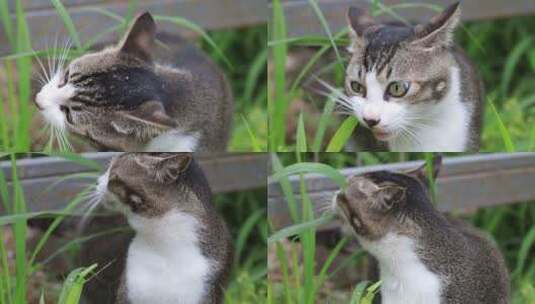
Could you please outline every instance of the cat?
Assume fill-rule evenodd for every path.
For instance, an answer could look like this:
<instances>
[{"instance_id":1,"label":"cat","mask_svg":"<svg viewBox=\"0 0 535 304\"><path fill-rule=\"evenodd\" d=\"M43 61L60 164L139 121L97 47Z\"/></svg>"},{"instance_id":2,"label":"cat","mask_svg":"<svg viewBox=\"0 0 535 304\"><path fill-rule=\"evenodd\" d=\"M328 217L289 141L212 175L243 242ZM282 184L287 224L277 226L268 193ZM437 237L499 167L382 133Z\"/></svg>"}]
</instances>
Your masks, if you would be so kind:
<instances>
[{"instance_id":1,"label":"cat","mask_svg":"<svg viewBox=\"0 0 535 304\"><path fill-rule=\"evenodd\" d=\"M476 69L465 54L453 41L453 32L459 23L461 6L457 3L450 6L423 25L410 26L394 23L377 23L364 9L351 7L347 13L351 42L348 50L352 55L346 70L345 85L346 94L340 93L339 101L344 110L357 117L360 123L354 136L359 150L386 150L402 152L413 151L431 151L446 152L475 151L479 150L482 123L484 91L482 81Z\"/></svg>"},{"instance_id":2,"label":"cat","mask_svg":"<svg viewBox=\"0 0 535 304\"><path fill-rule=\"evenodd\" d=\"M444 216L435 209L431 201L428 178L425 165L411 172L399 173L385 171L371 172L349 178L347 189L338 191L333 200L333 208L345 224L344 226L355 235L362 247L378 260L380 272L382 303L387 304L489 304L509 304L509 286L508 273L503 257L497 248L479 231L460 220ZM435 158L432 175L436 178L440 167L440 158Z\"/></svg>"},{"instance_id":3,"label":"cat","mask_svg":"<svg viewBox=\"0 0 535 304\"><path fill-rule=\"evenodd\" d=\"M36 95L35 104L48 122L55 128L67 131L83 139L99 150L124 151L181 152L204 151L225 151L232 123L233 99L230 87L223 73L204 53L177 36L156 33L156 24L150 13L146 12L136 18L125 36L118 44L94 53L87 54L75 59L65 68L58 69ZM162 42L165 46L160 46L157 41Z\"/></svg>"},{"instance_id":4,"label":"cat","mask_svg":"<svg viewBox=\"0 0 535 304\"><path fill-rule=\"evenodd\" d=\"M107 208L118 211L123 215L134 232L134 236L126 234L122 237L117 236L113 239L113 246L106 248L94 248L88 244L82 251L83 264L99 263L103 268L104 277L99 273L88 285L84 295L93 303L107 303L128 304L147 303L216 304L223 303L223 290L227 283L232 264L232 244L231 237L224 221L217 212L213 203L210 189L202 171L190 153L125 153L114 158L108 169L98 180L96 191ZM107 220L108 227L113 227L113 221ZM112 285L115 290L102 291ZM107 266L111 262L119 262L115 265ZM108 298L114 295L116 302ZM118 226L121 221L114 219ZM128 242L127 250L123 247ZM104 254L99 256L101 250Z\"/></svg>"}]
</instances>

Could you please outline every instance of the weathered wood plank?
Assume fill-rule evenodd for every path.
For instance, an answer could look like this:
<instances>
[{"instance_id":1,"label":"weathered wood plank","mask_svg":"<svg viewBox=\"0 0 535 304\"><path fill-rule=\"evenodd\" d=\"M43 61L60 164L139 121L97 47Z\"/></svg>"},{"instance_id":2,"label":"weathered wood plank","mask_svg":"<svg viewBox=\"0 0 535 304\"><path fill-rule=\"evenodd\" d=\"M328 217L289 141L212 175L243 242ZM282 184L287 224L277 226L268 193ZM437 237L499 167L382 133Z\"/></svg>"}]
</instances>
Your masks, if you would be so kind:
<instances>
[{"instance_id":1,"label":"weathered wood plank","mask_svg":"<svg viewBox=\"0 0 535 304\"><path fill-rule=\"evenodd\" d=\"M535 153L501 153L499 154L479 154L475 155L445 158L437 183L437 190L438 208L443 211L466 210L472 210L483 207L535 200ZM288 207L278 183L269 180L268 185L268 206L269 216L276 230L291 224ZM309 195L315 206L315 210L321 210L320 206L324 206L330 202L337 188L329 179L318 175L309 174L305 177ZM347 177L372 171L385 170L405 170L415 168L423 163L419 161L344 169L340 171ZM290 179L297 201L300 202L297 178L293 177Z\"/></svg>"},{"instance_id":2,"label":"weathered wood plank","mask_svg":"<svg viewBox=\"0 0 535 304\"><path fill-rule=\"evenodd\" d=\"M530 15L535 13L535 1L529 0L506 1L500 0L485 0L483 5L482 0L464 0L462 3L462 16L463 20L475 20L503 18L520 15ZM290 37L295 37L305 35L310 35L325 34L323 29L308 0L289 0L284 2L284 9L286 20L288 33ZM317 0L322 12L329 24L331 31L335 33L346 27L346 22L345 15L349 6L369 6L370 1L362 0ZM412 21L424 21L429 19L435 12L427 8L401 8L395 11L402 17ZM444 7L458 0L429 0L423 1L411 1L411 3L415 3L419 2L428 5L438 5ZM388 6L405 2L398 0L383 0L382 3ZM393 20L388 15L378 19L384 19Z\"/></svg>"},{"instance_id":3,"label":"weathered wood plank","mask_svg":"<svg viewBox=\"0 0 535 304\"><path fill-rule=\"evenodd\" d=\"M241 27L258 24L265 23L267 19L267 9L266 2L262 0L200 0L196 1L188 0L145 0L140 2L137 11L149 11L154 15L177 16L183 17L199 25L205 29L212 30ZM87 10L96 6L124 16L127 12L128 1L104 1L95 5L94 1L88 1L73 0L68 3L68 9L70 14L83 42L100 33L118 24L117 21L94 11ZM46 5L40 1L28 1L27 19L32 39L32 47L37 50L52 46L56 35L66 38L68 36L62 22L50 2ZM158 22L158 29L170 32L178 32L187 36L192 36L191 31L168 22ZM0 55L10 54L10 48L7 42L6 33L1 29L0 34ZM116 34L109 34L101 37L100 41L116 41L118 38ZM12 19L16 18L12 15Z\"/></svg>"},{"instance_id":4,"label":"weathered wood plank","mask_svg":"<svg viewBox=\"0 0 535 304\"><path fill-rule=\"evenodd\" d=\"M68 179L59 183L60 179L70 174L88 172L100 173L91 169L58 157L42 157L44 158L22 159L18 161L18 174L23 186L25 198L30 211L57 210L62 208L78 193L95 180L87 179ZM226 154L197 155L198 160L205 173L214 193L222 193L259 188L265 187L267 172L267 154L261 153L224 153ZM115 153L85 153L85 157L96 161L104 167ZM9 162L0 162L0 170L7 177L8 183L11 187L11 166Z\"/></svg>"}]
</instances>

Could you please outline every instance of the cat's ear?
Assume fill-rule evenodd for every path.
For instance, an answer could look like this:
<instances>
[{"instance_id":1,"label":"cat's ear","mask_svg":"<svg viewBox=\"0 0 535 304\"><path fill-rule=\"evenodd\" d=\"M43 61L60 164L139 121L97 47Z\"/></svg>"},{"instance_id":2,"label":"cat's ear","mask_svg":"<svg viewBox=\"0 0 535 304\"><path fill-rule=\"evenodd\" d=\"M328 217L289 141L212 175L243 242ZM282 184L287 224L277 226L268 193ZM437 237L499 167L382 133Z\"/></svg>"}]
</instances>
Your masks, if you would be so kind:
<instances>
[{"instance_id":1,"label":"cat's ear","mask_svg":"<svg viewBox=\"0 0 535 304\"><path fill-rule=\"evenodd\" d=\"M135 109L131 111L122 111L116 112L120 119L112 123L112 126L120 133L128 133L127 127L121 127L124 125L138 126L141 124L145 126L164 131L177 127L177 123L167 113L162 103L158 101L151 100L144 102Z\"/></svg>"},{"instance_id":2,"label":"cat's ear","mask_svg":"<svg viewBox=\"0 0 535 304\"><path fill-rule=\"evenodd\" d=\"M451 5L442 12L434 17L426 24L421 24L414 27L414 33L412 41L410 42L410 46L426 49L437 47L447 47L453 45L453 39L454 31L459 23L461 11L459 3L458 2Z\"/></svg>"},{"instance_id":3,"label":"cat's ear","mask_svg":"<svg viewBox=\"0 0 535 304\"><path fill-rule=\"evenodd\" d=\"M156 26L155 22L152 16L148 11L138 16L135 20L120 44L119 50L123 53L133 56L147 62L151 60L151 53L155 44Z\"/></svg>"},{"instance_id":4,"label":"cat's ear","mask_svg":"<svg viewBox=\"0 0 535 304\"><path fill-rule=\"evenodd\" d=\"M386 209L387 210L391 209L392 207L401 203L405 200L406 194L406 189L402 187L394 185L390 186L388 186L380 190L382 207Z\"/></svg>"},{"instance_id":5,"label":"cat's ear","mask_svg":"<svg viewBox=\"0 0 535 304\"><path fill-rule=\"evenodd\" d=\"M346 20L348 24L351 41L351 43L348 49L349 52L353 52L355 48L363 48L366 43L365 36L365 31L372 26L376 25L374 19L370 16L368 11L364 8L350 7L348 11L346 16Z\"/></svg>"},{"instance_id":6,"label":"cat's ear","mask_svg":"<svg viewBox=\"0 0 535 304\"><path fill-rule=\"evenodd\" d=\"M186 171L189 167L193 160L192 153L142 153L136 160L139 165L155 173L155 177L160 181L166 183L174 181L178 179L182 172Z\"/></svg>"},{"instance_id":7,"label":"cat's ear","mask_svg":"<svg viewBox=\"0 0 535 304\"><path fill-rule=\"evenodd\" d=\"M442 164L442 158L441 154L434 154L431 162L432 166L431 174L430 174L426 163L416 169L404 173L411 176L416 178L425 185L429 186L430 177L431 175L433 181L435 181L440 171Z\"/></svg>"}]
</instances>

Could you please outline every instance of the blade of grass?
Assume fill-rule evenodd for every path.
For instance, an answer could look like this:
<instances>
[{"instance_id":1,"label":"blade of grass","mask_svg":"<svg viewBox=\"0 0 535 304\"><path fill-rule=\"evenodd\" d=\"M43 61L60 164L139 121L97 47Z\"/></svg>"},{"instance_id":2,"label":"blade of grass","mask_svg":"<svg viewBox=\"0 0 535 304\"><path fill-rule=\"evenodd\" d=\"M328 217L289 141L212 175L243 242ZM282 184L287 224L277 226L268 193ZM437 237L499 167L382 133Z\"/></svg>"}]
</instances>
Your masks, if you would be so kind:
<instances>
[{"instance_id":1,"label":"blade of grass","mask_svg":"<svg viewBox=\"0 0 535 304\"><path fill-rule=\"evenodd\" d=\"M294 302L292 299L291 294L292 296L289 277L288 270L289 269L288 262L283 246L278 242L274 245L276 245L276 253L281 267L280 268L283 278L283 285L285 289L284 295L285 295L287 304L293 304Z\"/></svg>"},{"instance_id":2,"label":"blade of grass","mask_svg":"<svg viewBox=\"0 0 535 304\"><path fill-rule=\"evenodd\" d=\"M303 113L300 113L298 121L298 124L296 134L297 143L296 148L296 152L306 152L307 150L306 134L303 117Z\"/></svg>"},{"instance_id":3,"label":"blade of grass","mask_svg":"<svg viewBox=\"0 0 535 304\"><path fill-rule=\"evenodd\" d=\"M268 244L274 243L282 240L291 236L297 235L307 230L314 229L320 226L322 226L332 222L335 216L331 213L327 213L319 217L309 221L294 225L286 227L272 234L268 239Z\"/></svg>"},{"instance_id":4,"label":"blade of grass","mask_svg":"<svg viewBox=\"0 0 535 304\"><path fill-rule=\"evenodd\" d=\"M8 259L8 255L7 251L5 247L4 234L4 226L0 225L0 257L2 268L1 266L1 271L0 276L2 279L0 282L0 284L5 284L4 290L6 291L6 295L7 303L11 304L14 303L13 301L11 281L11 275L9 269Z\"/></svg>"},{"instance_id":5,"label":"blade of grass","mask_svg":"<svg viewBox=\"0 0 535 304\"><path fill-rule=\"evenodd\" d=\"M291 87L289 91L290 96L294 94L299 86L306 75L308 75L313 66L318 62L325 53L330 50L332 46L329 43L321 48L313 55L300 72L293 82ZM334 37L334 39L338 39L347 34L347 29L343 29L337 33ZM343 62L343 58L342 60L341 62Z\"/></svg>"},{"instance_id":6,"label":"blade of grass","mask_svg":"<svg viewBox=\"0 0 535 304\"><path fill-rule=\"evenodd\" d=\"M9 149L9 132L8 119L6 115L5 107L5 103L3 99L4 94L3 90L0 85L0 136L1 140L0 145L0 149L7 150Z\"/></svg>"},{"instance_id":7,"label":"blade of grass","mask_svg":"<svg viewBox=\"0 0 535 304\"><path fill-rule=\"evenodd\" d=\"M322 112L314 138L313 145L312 143L311 151L316 152L320 152L322 142L330 119L336 105L336 101L334 97L329 97L327 103L326 103Z\"/></svg>"},{"instance_id":8,"label":"blade of grass","mask_svg":"<svg viewBox=\"0 0 535 304\"><path fill-rule=\"evenodd\" d=\"M362 298L361 304L372 304L374 298L376 294L379 290L380 284L381 286L381 281L379 281L369 286L366 290L366 294L363 299Z\"/></svg>"},{"instance_id":9,"label":"blade of grass","mask_svg":"<svg viewBox=\"0 0 535 304\"><path fill-rule=\"evenodd\" d=\"M321 287L324 283L326 279L327 272L335 259L347 243L348 243L349 239L348 237L345 237L339 241L336 246L332 250L324 263L319 273L318 278L318 288L322 288Z\"/></svg>"},{"instance_id":10,"label":"blade of grass","mask_svg":"<svg viewBox=\"0 0 535 304\"><path fill-rule=\"evenodd\" d=\"M0 19L2 22L3 27L5 34L6 34L9 45L13 47L15 44L14 38L15 39L13 31L12 23L10 15L8 1L6 0L0 0Z\"/></svg>"},{"instance_id":11,"label":"blade of grass","mask_svg":"<svg viewBox=\"0 0 535 304\"><path fill-rule=\"evenodd\" d=\"M257 82L261 75L265 73L266 69L267 58L268 52L267 48L261 51L255 58L247 74L243 91L242 98L243 100L248 101L252 100L254 91L257 86Z\"/></svg>"},{"instance_id":12,"label":"blade of grass","mask_svg":"<svg viewBox=\"0 0 535 304\"><path fill-rule=\"evenodd\" d=\"M305 303L312 304L315 302L316 289L315 282L315 271L316 233L315 229L306 229L300 233L300 238L303 248L303 267L305 299ZM306 222L314 219L313 207L307 191L303 174L300 174L300 192L302 200L303 212L303 218Z\"/></svg>"},{"instance_id":13,"label":"blade of grass","mask_svg":"<svg viewBox=\"0 0 535 304\"><path fill-rule=\"evenodd\" d=\"M30 114L29 102L31 91L31 58L18 58L16 62L18 78L18 103L19 117L16 129L15 145L16 151L28 151L30 144L29 130L30 124ZM15 10L17 27L16 52L24 52L32 50L31 44L31 40L23 6L22 0L16 1L16 6Z\"/></svg>"},{"instance_id":14,"label":"blade of grass","mask_svg":"<svg viewBox=\"0 0 535 304\"><path fill-rule=\"evenodd\" d=\"M503 97L507 96L509 90L509 86L513 75L516 68L520 61L521 56L529 50L531 50L533 40L531 36L526 36L520 41L518 43L509 54L506 60L504 69L503 70L501 85L500 89Z\"/></svg>"},{"instance_id":15,"label":"blade of grass","mask_svg":"<svg viewBox=\"0 0 535 304\"><path fill-rule=\"evenodd\" d=\"M251 141L251 144L254 152L261 152L263 151L258 140L250 126L245 116L241 115L242 120L246 128Z\"/></svg>"},{"instance_id":16,"label":"blade of grass","mask_svg":"<svg viewBox=\"0 0 535 304\"><path fill-rule=\"evenodd\" d=\"M90 265L92 266L86 267L78 268L70 272L66 279L62 288L58 302L58 304L78 304L80 300L83 287L87 280L87 276L96 270L97 264Z\"/></svg>"},{"instance_id":17,"label":"blade of grass","mask_svg":"<svg viewBox=\"0 0 535 304\"><path fill-rule=\"evenodd\" d=\"M366 288L369 284L369 281L362 281L358 283L354 289L352 295L350 302L350 304L360 304L361 302L361 300L364 295Z\"/></svg>"},{"instance_id":18,"label":"blade of grass","mask_svg":"<svg viewBox=\"0 0 535 304\"><path fill-rule=\"evenodd\" d=\"M517 260L517 264L513 272L512 277L519 277L522 273L526 264L531 249L535 243L535 226L533 226L526 235L523 240L518 253Z\"/></svg>"},{"instance_id":19,"label":"blade of grass","mask_svg":"<svg viewBox=\"0 0 535 304\"><path fill-rule=\"evenodd\" d=\"M358 120L354 116L350 116L346 118L338 129L333 137L329 143L327 147L326 152L340 152L343 148L358 124Z\"/></svg>"},{"instance_id":20,"label":"blade of grass","mask_svg":"<svg viewBox=\"0 0 535 304\"><path fill-rule=\"evenodd\" d=\"M299 220L297 209L297 205L295 197L293 193L292 187L287 176L279 178L279 183L282 189L284 195L287 202L290 213L290 216L293 222L298 222ZM271 153L271 162L274 173L278 173L284 170L284 168L281 163L276 153Z\"/></svg>"},{"instance_id":21,"label":"blade of grass","mask_svg":"<svg viewBox=\"0 0 535 304\"><path fill-rule=\"evenodd\" d=\"M52 234L54 230L58 227L65 217L65 215L59 215L54 219L45 232L41 237L35 247L32 254L28 261L28 266L32 267L36 257ZM72 211L77 207L79 203L86 199L88 193L92 190L88 187L77 194L74 199L70 201L67 205L61 212L68 214Z\"/></svg>"},{"instance_id":22,"label":"blade of grass","mask_svg":"<svg viewBox=\"0 0 535 304\"><path fill-rule=\"evenodd\" d=\"M186 19L175 16L154 16L155 21L160 21L173 23L179 26L181 26L191 30L200 35L214 50L228 66L231 70L233 68L232 64L213 40L201 27L194 23Z\"/></svg>"},{"instance_id":23,"label":"blade of grass","mask_svg":"<svg viewBox=\"0 0 535 304\"><path fill-rule=\"evenodd\" d=\"M66 9L63 5L59 0L51 0L51 1L57 12L64 24L77 49L82 50L82 46L78 33L74 24L69 14Z\"/></svg>"},{"instance_id":24,"label":"blade of grass","mask_svg":"<svg viewBox=\"0 0 535 304\"><path fill-rule=\"evenodd\" d=\"M320 163L304 162L301 163L293 164L284 168L276 172L268 179L278 181L284 178L292 175L296 175L302 173L314 173L323 175L328 177L334 182L341 188L344 188L346 184L346 177L342 174L336 169L328 165Z\"/></svg>"},{"instance_id":25,"label":"blade of grass","mask_svg":"<svg viewBox=\"0 0 535 304\"><path fill-rule=\"evenodd\" d=\"M494 105L494 103L489 98L489 102L491 110L494 115L493 115L497 121L498 123L499 130L501 135L507 152L513 152L516 150L509 133Z\"/></svg>"},{"instance_id":26,"label":"blade of grass","mask_svg":"<svg viewBox=\"0 0 535 304\"><path fill-rule=\"evenodd\" d=\"M15 264L16 268L15 273L16 280L15 291L15 303L27 303L26 295L27 293L27 274L26 251L26 246L27 224L26 219L18 219L13 225L13 230L15 241ZM11 154L12 181L12 185L14 193L14 207L13 209L15 214L26 213L26 207L21 185L18 176L15 154Z\"/></svg>"},{"instance_id":27,"label":"blade of grass","mask_svg":"<svg viewBox=\"0 0 535 304\"><path fill-rule=\"evenodd\" d=\"M329 41L335 53L339 63L341 64L342 60L333 36L328 23L327 22L323 14L316 1L317 0L308 0L309 3L313 9L329 39ZM341 68L343 69L343 65Z\"/></svg>"},{"instance_id":28,"label":"blade of grass","mask_svg":"<svg viewBox=\"0 0 535 304\"><path fill-rule=\"evenodd\" d=\"M77 163L78 164L86 167L89 169L97 171L101 171L102 169L101 164L93 160L87 158L80 154L75 153L71 152L64 152L60 153L56 152L51 152L53 153L44 153L50 156L60 157L66 160Z\"/></svg>"},{"instance_id":29,"label":"blade of grass","mask_svg":"<svg viewBox=\"0 0 535 304\"><path fill-rule=\"evenodd\" d=\"M263 215L265 215L265 209L259 209L252 213L241 226L236 240L235 247L235 255L234 257L235 265L238 265L240 261L242 253L245 247L246 242L252 231L260 220L263 219Z\"/></svg>"},{"instance_id":30,"label":"blade of grass","mask_svg":"<svg viewBox=\"0 0 535 304\"><path fill-rule=\"evenodd\" d=\"M281 44L272 48L272 57L274 68L274 86L272 89L274 98L268 104L268 109L270 117L269 125L270 151L276 151L285 144L286 122L286 117L289 104L289 99L286 93L286 70L287 48L287 44ZM273 9L272 36L272 40L285 40L287 35L285 17L280 0L273 0L272 5Z\"/></svg>"}]
</instances>

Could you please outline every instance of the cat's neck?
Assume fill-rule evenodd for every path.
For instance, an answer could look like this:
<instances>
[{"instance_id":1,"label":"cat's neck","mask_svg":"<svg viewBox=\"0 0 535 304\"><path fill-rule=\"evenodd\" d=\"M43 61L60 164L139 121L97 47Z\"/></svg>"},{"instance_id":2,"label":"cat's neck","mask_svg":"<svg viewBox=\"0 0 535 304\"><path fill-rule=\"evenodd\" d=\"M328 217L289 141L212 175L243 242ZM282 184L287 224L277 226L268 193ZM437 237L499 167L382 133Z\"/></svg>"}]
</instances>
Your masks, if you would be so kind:
<instances>
[{"instance_id":1,"label":"cat's neck","mask_svg":"<svg viewBox=\"0 0 535 304\"><path fill-rule=\"evenodd\" d=\"M460 70L453 66L450 70L451 87L445 97L439 102L435 104L429 104L423 105L424 109L421 109L422 121L426 125L421 127L414 126L411 130L413 131L414 139L400 138L396 138L388 142L388 146L391 151L407 152L416 151L423 151L458 152L465 151L468 147L470 139L471 111L470 105L462 100L460 77Z\"/></svg>"},{"instance_id":2,"label":"cat's neck","mask_svg":"<svg viewBox=\"0 0 535 304\"><path fill-rule=\"evenodd\" d=\"M190 215L179 212L170 212L159 218L145 218L133 215L128 217L129 223L137 233L129 247L127 260L126 275L126 287L129 299L133 304L142 303L193 303L201 303L208 292L208 287L206 282L210 277L210 271L213 267L213 262L203 255L199 245L198 234L199 221Z\"/></svg>"},{"instance_id":3,"label":"cat's neck","mask_svg":"<svg viewBox=\"0 0 535 304\"><path fill-rule=\"evenodd\" d=\"M424 304L440 304L440 293L442 286L441 278L437 274L430 271L419 257L416 251L415 241L409 237L390 232L380 239L375 241L369 241L359 238L361 245L377 259L379 263L381 280L382 280L381 291L383 303L388 304L399 304L403 303Z\"/></svg>"}]
</instances>

